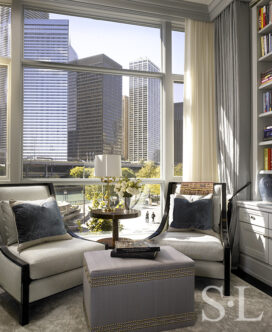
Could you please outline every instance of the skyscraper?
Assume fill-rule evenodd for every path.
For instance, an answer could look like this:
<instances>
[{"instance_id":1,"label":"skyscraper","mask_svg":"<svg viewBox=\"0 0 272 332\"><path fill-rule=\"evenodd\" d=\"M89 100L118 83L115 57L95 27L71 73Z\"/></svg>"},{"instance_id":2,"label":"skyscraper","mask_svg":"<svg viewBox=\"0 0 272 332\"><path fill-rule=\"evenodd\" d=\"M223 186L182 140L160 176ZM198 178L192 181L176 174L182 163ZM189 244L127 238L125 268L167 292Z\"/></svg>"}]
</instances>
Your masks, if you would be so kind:
<instances>
[{"instance_id":1,"label":"skyscraper","mask_svg":"<svg viewBox=\"0 0 272 332\"><path fill-rule=\"evenodd\" d=\"M24 69L24 124L23 147L23 158L38 159L67 160L67 108L68 86L68 73L64 71L59 71L26 67ZM69 20L63 20L49 19L49 13L30 11L26 11L24 25L24 58L31 59L67 63L69 60L69 29Z\"/></svg>"},{"instance_id":2,"label":"skyscraper","mask_svg":"<svg viewBox=\"0 0 272 332\"><path fill-rule=\"evenodd\" d=\"M127 96L123 96L122 99L122 156L124 160L128 160L128 139L129 141L128 132L128 125L129 107L129 97Z\"/></svg>"},{"instance_id":3,"label":"skyscraper","mask_svg":"<svg viewBox=\"0 0 272 332\"><path fill-rule=\"evenodd\" d=\"M179 163L182 163L183 159L183 102L177 102L179 103L174 103L174 161L175 165Z\"/></svg>"},{"instance_id":4,"label":"skyscraper","mask_svg":"<svg viewBox=\"0 0 272 332\"><path fill-rule=\"evenodd\" d=\"M0 175L4 175L5 173L3 166L6 162L7 142L7 97L8 77L8 73L7 66L0 66L0 165ZM10 7L0 6L0 56L6 57L10 55L10 42L9 38L10 24Z\"/></svg>"},{"instance_id":5,"label":"skyscraper","mask_svg":"<svg viewBox=\"0 0 272 332\"><path fill-rule=\"evenodd\" d=\"M130 101L129 114L129 161L138 161L142 160L159 162L160 158L160 82L158 79L141 77L130 77L129 82L129 97ZM130 63L128 68L135 70L158 72L159 68L148 59L142 59Z\"/></svg>"},{"instance_id":6,"label":"skyscraper","mask_svg":"<svg viewBox=\"0 0 272 332\"><path fill-rule=\"evenodd\" d=\"M97 154L121 154L122 150L122 76L103 74L96 74L88 72L75 72L69 74L69 95L68 118L68 156L69 160L90 160ZM104 54L101 54L74 61L73 64L82 65L100 66L120 69L123 67Z\"/></svg>"}]
</instances>

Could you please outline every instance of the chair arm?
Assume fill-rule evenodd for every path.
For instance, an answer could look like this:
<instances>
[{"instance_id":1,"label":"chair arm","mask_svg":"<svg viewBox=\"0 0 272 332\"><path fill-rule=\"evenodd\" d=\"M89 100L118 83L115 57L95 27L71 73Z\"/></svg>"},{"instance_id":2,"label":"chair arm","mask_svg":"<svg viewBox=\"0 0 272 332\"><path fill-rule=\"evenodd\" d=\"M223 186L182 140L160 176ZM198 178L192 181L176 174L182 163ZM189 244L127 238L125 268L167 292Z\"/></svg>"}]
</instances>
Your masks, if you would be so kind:
<instances>
[{"instance_id":1,"label":"chair arm","mask_svg":"<svg viewBox=\"0 0 272 332\"><path fill-rule=\"evenodd\" d=\"M1 245L0 250L6 258L7 258L15 264L22 268L25 268L30 265L24 261L20 258L16 256L9 250L7 246L2 246Z\"/></svg>"},{"instance_id":2,"label":"chair arm","mask_svg":"<svg viewBox=\"0 0 272 332\"><path fill-rule=\"evenodd\" d=\"M163 232L161 231L163 231L167 221L168 216L168 212L165 212L161 222L157 230L146 239L151 239L157 236Z\"/></svg>"},{"instance_id":3,"label":"chair arm","mask_svg":"<svg viewBox=\"0 0 272 332\"><path fill-rule=\"evenodd\" d=\"M91 242L97 243L97 241L94 241L80 236L76 234L72 231L71 230L67 230L67 233L73 237L79 239ZM100 244L102 244L106 247L104 248L107 249L107 245L106 245L102 243Z\"/></svg>"}]
</instances>

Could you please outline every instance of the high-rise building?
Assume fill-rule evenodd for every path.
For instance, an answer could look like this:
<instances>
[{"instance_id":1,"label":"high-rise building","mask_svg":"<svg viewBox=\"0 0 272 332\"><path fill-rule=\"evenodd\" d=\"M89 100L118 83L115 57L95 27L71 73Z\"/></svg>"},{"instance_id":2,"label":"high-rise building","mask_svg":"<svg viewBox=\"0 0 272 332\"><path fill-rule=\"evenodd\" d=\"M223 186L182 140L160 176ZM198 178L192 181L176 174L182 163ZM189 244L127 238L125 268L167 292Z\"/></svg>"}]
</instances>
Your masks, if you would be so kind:
<instances>
[{"instance_id":1,"label":"high-rise building","mask_svg":"<svg viewBox=\"0 0 272 332\"><path fill-rule=\"evenodd\" d=\"M96 74L88 72L75 72L69 74L69 87L68 126L68 160L82 160L87 161L93 159L96 154L122 154L122 76L103 74ZM74 61L74 64L80 65L101 66L111 68L122 69L121 65L117 63L104 54L101 54Z\"/></svg>"},{"instance_id":2,"label":"high-rise building","mask_svg":"<svg viewBox=\"0 0 272 332\"><path fill-rule=\"evenodd\" d=\"M177 102L179 103L174 103L174 161L175 165L179 163L182 163L183 159L183 102Z\"/></svg>"},{"instance_id":3,"label":"high-rise building","mask_svg":"<svg viewBox=\"0 0 272 332\"><path fill-rule=\"evenodd\" d=\"M0 175L4 175L3 164L4 166L6 162L7 142L7 95L8 77L8 73L7 66L0 66ZM0 6L0 56L6 57L10 55L10 37L9 39L10 31L10 7Z\"/></svg>"},{"instance_id":4,"label":"high-rise building","mask_svg":"<svg viewBox=\"0 0 272 332\"><path fill-rule=\"evenodd\" d=\"M129 98L130 102L129 113L129 161L141 161L139 160L159 162L160 158L160 83L158 79L141 77L130 77L129 82ZM148 59L142 59L130 63L128 68L135 70L158 72L159 68Z\"/></svg>"},{"instance_id":5,"label":"high-rise building","mask_svg":"<svg viewBox=\"0 0 272 332\"><path fill-rule=\"evenodd\" d=\"M66 71L42 69L38 69L29 67L24 67L24 123L23 146L23 157L30 159L42 159L67 160L67 109L68 87L68 74ZM24 23L24 57L30 59L67 63L71 52L69 44L69 20L49 19L49 13L30 11L26 11Z\"/></svg>"},{"instance_id":6,"label":"high-rise building","mask_svg":"<svg viewBox=\"0 0 272 332\"><path fill-rule=\"evenodd\" d=\"M128 124L129 106L129 97L127 96L123 96L122 99L122 157L124 160L128 160L128 128L129 122Z\"/></svg>"},{"instance_id":7,"label":"high-rise building","mask_svg":"<svg viewBox=\"0 0 272 332\"><path fill-rule=\"evenodd\" d=\"M4 175L2 174L1 173L1 167L6 163L7 141L7 76L7 67L5 66L0 66L0 175Z\"/></svg>"}]
</instances>

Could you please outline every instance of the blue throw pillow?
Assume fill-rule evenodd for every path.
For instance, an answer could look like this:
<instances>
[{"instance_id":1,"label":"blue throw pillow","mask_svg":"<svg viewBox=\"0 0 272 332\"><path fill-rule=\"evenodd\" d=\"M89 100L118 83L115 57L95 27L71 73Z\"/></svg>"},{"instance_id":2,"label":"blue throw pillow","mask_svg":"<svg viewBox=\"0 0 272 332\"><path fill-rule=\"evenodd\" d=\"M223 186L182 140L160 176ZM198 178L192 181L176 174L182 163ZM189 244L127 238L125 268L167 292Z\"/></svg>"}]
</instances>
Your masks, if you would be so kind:
<instances>
[{"instance_id":1,"label":"blue throw pillow","mask_svg":"<svg viewBox=\"0 0 272 332\"><path fill-rule=\"evenodd\" d=\"M41 205L37 205L26 203L16 204L12 207L13 213L14 211L18 235L18 251L22 251L28 247L45 242L53 241L58 240L71 239L71 236L67 233L58 207L55 199L49 199Z\"/></svg>"},{"instance_id":2,"label":"blue throw pillow","mask_svg":"<svg viewBox=\"0 0 272 332\"><path fill-rule=\"evenodd\" d=\"M196 201L190 202L186 199L182 198L175 198L174 200L173 219L172 224L171 222L170 227L180 229L192 229L207 230L212 229L213 222L212 217L213 219L213 212L212 199L201 199Z\"/></svg>"}]
</instances>

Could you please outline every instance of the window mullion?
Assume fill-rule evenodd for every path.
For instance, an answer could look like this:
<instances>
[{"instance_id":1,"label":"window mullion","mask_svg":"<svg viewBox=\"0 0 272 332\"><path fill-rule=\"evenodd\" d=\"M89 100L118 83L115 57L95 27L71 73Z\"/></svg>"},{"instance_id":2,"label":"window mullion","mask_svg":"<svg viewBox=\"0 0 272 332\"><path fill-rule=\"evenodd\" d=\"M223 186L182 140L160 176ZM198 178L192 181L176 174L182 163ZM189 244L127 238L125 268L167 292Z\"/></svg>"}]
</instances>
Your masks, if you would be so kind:
<instances>
[{"instance_id":1,"label":"window mullion","mask_svg":"<svg viewBox=\"0 0 272 332\"><path fill-rule=\"evenodd\" d=\"M20 0L14 0L12 4L11 15L11 69L10 73L11 89L11 98L10 109L12 110L8 115L8 143L9 151L9 177L11 182L21 182L22 166L22 136L23 124L22 95L22 67L21 63L23 40L23 14L22 5Z\"/></svg>"}]
</instances>

